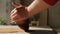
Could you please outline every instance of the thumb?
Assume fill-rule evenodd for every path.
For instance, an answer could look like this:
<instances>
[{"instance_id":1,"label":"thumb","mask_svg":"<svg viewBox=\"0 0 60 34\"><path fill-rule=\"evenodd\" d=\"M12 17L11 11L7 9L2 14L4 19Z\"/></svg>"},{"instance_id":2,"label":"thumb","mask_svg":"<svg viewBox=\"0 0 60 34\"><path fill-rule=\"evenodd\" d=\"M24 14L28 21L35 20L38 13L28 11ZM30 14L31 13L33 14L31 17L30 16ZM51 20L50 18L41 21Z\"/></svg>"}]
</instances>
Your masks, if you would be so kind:
<instances>
[{"instance_id":1,"label":"thumb","mask_svg":"<svg viewBox=\"0 0 60 34\"><path fill-rule=\"evenodd\" d=\"M12 1L12 5L16 8L18 8L22 6L23 5L13 2Z\"/></svg>"}]
</instances>

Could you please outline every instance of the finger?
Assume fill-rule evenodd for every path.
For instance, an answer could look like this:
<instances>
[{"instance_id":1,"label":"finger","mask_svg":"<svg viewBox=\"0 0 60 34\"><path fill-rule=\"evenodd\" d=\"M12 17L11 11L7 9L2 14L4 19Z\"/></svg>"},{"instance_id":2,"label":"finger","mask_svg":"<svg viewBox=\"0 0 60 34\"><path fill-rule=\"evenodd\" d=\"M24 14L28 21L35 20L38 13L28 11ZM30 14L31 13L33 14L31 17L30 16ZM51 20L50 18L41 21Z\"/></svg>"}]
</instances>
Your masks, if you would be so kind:
<instances>
[{"instance_id":1,"label":"finger","mask_svg":"<svg viewBox=\"0 0 60 34\"><path fill-rule=\"evenodd\" d=\"M19 8L17 7L21 6L23 5L13 2L12 4L15 8Z\"/></svg>"},{"instance_id":2,"label":"finger","mask_svg":"<svg viewBox=\"0 0 60 34\"><path fill-rule=\"evenodd\" d=\"M19 7L21 8L16 8L12 10L10 14L12 15L10 16L12 16L18 13L22 15L24 12L26 12L25 8L23 7ZM25 10L25 11L24 11L24 10Z\"/></svg>"},{"instance_id":3,"label":"finger","mask_svg":"<svg viewBox=\"0 0 60 34\"><path fill-rule=\"evenodd\" d=\"M20 19L20 16L16 14L17 15L11 16L11 20L16 20Z\"/></svg>"},{"instance_id":4,"label":"finger","mask_svg":"<svg viewBox=\"0 0 60 34\"><path fill-rule=\"evenodd\" d=\"M13 15L15 16L10 16L11 19L13 19L17 17L17 14Z\"/></svg>"},{"instance_id":5,"label":"finger","mask_svg":"<svg viewBox=\"0 0 60 34\"><path fill-rule=\"evenodd\" d=\"M13 16L11 16L11 20L14 21L19 21L20 17L21 16L18 16L17 14Z\"/></svg>"},{"instance_id":6,"label":"finger","mask_svg":"<svg viewBox=\"0 0 60 34\"><path fill-rule=\"evenodd\" d=\"M16 15L17 11L16 9L14 12L13 10L10 16L12 16Z\"/></svg>"},{"instance_id":7,"label":"finger","mask_svg":"<svg viewBox=\"0 0 60 34\"><path fill-rule=\"evenodd\" d=\"M14 15L15 16L11 16L11 20L15 22L17 22L25 20L27 18L21 18L20 16Z\"/></svg>"},{"instance_id":8,"label":"finger","mask_svg":"<svg viewBox=\"0 0 60 34\"><path fill-rule=\"evenodd\" d=\"M11 14L15 12L16 8L12 10L10 14Z\"/></svg>"}]
</instances>

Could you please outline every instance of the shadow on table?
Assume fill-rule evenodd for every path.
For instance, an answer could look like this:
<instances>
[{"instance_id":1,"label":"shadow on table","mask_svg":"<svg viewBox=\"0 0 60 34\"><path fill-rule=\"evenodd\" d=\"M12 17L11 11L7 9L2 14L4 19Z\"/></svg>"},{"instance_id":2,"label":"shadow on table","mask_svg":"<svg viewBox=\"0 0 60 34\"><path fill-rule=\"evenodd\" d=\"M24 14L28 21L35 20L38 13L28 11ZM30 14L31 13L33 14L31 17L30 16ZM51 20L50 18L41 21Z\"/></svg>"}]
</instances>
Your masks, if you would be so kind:
<instances>
[{"instance_id":1,"label":"shadow on table","mask_svg":"<svg viewBox=\"0 0 60 34\"><path fill-rule=\"evenodd\" d=\"M57 34L53 31L47 30L29 30L29 32L27 33L32 34Z\"/></svg>"}]
</instances>

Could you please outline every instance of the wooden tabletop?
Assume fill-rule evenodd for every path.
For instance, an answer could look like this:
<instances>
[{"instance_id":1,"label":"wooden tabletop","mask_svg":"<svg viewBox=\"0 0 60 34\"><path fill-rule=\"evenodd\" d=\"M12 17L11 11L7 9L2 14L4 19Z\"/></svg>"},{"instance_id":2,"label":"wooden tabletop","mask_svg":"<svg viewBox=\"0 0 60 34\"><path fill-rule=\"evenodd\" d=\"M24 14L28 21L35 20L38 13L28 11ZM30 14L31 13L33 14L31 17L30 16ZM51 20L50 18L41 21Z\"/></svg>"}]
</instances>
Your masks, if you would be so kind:
<instances>
[{"instance_id":1,"label":"wooden tabletop","mask_svg":"<svg viewBox=\"0 0 60 34\"><path fill-rule=\"evenodd\" d=\"M13 26L9 25L11 26L0 26L0 34L55 34L49 26L45 26L35 27L31 27L29 28L29 32L26 32L17 26Z\"/></svg>"}]
</instances>

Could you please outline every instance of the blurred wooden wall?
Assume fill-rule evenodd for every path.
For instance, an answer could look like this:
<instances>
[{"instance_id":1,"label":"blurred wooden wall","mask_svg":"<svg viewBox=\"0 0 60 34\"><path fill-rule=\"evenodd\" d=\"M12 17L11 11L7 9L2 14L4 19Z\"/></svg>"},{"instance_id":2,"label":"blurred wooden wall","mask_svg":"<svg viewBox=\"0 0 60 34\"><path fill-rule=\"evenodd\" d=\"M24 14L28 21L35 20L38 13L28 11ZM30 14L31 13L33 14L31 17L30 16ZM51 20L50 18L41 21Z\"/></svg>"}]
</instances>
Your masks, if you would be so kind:
<instances>
[{"instance_id":1,"label":"blurred wooden wall","mask_svg":"<svg viewBox=\"0 0 60 34\"><path fill-rule=\"evenodd\" d=\"M54 27L60 28L60 0L56 5L50 8L49 9L49 25L53 26Z\"/></svg>"}]
</instances>

